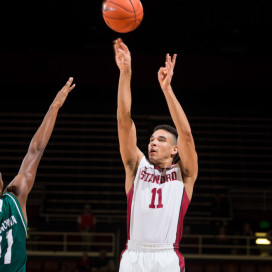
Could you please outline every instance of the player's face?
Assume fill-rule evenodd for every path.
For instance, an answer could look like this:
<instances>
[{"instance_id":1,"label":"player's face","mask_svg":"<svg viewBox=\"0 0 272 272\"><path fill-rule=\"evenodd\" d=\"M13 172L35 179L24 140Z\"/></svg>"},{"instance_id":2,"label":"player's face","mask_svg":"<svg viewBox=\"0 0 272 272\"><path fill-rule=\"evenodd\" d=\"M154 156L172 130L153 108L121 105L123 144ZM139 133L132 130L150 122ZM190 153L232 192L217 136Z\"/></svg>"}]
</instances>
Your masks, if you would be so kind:
<instances>
[{"instance_id":1,"label":"player's face","mask_svg":"<svg viewBox=\"0 0 272 272\"><path fill-rule=\"evenodd\" d=\"M173 142L173 138L172 134L167 131L161 129L156 131L155 131L150 138L150 141L148 147L149 160L156 165L157 165L166 161L170 159L171 160L177 152L177 147Z\"/></svg>"}]
</instances>

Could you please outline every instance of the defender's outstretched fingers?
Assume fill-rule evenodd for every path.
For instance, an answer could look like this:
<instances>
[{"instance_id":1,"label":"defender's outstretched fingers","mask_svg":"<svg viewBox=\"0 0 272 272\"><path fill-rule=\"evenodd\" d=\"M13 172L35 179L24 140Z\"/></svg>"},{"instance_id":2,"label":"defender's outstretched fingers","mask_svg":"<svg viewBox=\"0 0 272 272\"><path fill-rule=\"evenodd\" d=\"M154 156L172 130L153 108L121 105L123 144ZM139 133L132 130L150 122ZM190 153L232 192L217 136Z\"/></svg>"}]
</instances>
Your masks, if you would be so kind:
<instances>
[{"instance_id":1,"label":"defender's outstretched fingers","mask_svg":"<svg viewBox=\"0 0 272 272\"><path fill-rule=\"evenodd\" d=\"M60 90L64 92L68 92L68 93L74 89L76 85L74 83L72 86L73 81L73 77L70 77L64 86L64 87Z\"/></svg>"}]
</instances>

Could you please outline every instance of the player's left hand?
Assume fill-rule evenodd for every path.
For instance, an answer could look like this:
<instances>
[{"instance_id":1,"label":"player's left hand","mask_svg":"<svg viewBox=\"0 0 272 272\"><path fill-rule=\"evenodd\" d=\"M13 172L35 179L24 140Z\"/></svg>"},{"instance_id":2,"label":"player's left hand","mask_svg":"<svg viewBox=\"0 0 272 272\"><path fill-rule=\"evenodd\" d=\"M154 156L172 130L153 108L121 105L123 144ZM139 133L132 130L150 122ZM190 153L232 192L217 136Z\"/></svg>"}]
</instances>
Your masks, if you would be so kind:
<instances>
[{"instance_id":1,"label":"player's left hand","mask_svg":"<svg viewBox=\"0 0 272 272\"><path fill-rule=\"evenodd\" d=\"M168 53L166 56L165 67L161 67L158 72L158 79L162 89L163 90L167 89L170 86L173 75L177 54L174 54L172 58L171 57Z\"/></svg>"}]
</instances>

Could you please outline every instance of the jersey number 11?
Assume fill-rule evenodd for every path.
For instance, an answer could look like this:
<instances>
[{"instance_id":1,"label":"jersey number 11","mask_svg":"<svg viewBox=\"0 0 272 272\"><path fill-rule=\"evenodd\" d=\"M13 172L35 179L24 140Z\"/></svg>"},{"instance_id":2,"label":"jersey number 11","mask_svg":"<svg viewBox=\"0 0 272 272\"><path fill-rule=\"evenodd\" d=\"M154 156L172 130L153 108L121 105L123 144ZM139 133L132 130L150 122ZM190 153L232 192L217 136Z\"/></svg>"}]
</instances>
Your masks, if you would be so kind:
<instances>
[{"instance_id":1,"label":"jersey number 11","mask_svg":"<svg viewBox=\"0 0 272 272\"><path fill-rule=\"evenodd\" d=\"M162 190L161 188L157 190L157 188L153 188L151 191L152 195L151 204L150 203L149 208L163 208L162 199ZM158 205L156 206L155 204L156 194L158 194Z\"/></svg>"}]
</instances>

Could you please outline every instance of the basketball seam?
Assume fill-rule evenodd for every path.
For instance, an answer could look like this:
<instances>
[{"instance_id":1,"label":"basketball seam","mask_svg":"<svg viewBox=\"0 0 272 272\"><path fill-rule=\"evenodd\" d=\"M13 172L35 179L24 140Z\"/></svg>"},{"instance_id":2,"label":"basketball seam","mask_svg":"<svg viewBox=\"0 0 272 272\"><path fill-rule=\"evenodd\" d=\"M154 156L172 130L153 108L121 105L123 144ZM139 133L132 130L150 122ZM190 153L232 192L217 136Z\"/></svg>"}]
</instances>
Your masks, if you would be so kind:
<instances>
[{"instance_id":1,"label":"basketball seam","mask_svg":"<svg viewBox=\"0 0 272 272\"><path fill-rule=\"evenodd\" d=\"M137 21L140 22L142 22L140 20L136 20L136 21L128 23L128 24L123 27L116 29L114 30L117 31L117 32L122 30L128 27L129 25L134 24L135 25Z\"/></svg>"},{"instance_id":2,"label":"basketball seam","mask_svg":"<svg viewBox=\"0 0 272 272\"><path fill-rule=\"evenodd\" d=\"M130 13L136 14L134 13L137 12L139 8L136 10L135 9L135 8L130 0L129 0L131 4L134 11L135 12L130 12L132 11L128 10L122 6L116 3L111 1L107 1L108 3L112 3L121 8ZM103 12L103 9L102 10Z\"/></svg>"},{"instance_id":3,"label":"basketball seam","mask_svg":"<svg viewBox=\"0 0 272 272\"><path fill-rule=\"evenodd\" d=\"M134 12L133 15L134 13L134 24L133 29L136 23L136 11L134 6L131 0L129 0L133 8Z\"/></svg>"},{"instance_id":4,"label":"basketball seam","mask_svg":"<svg viewBox=\"0 0 272 272\"><path fill-rule=\"evenodd\" d=\"M117 18L107 17L109 16L104 15L104 17L112 20L122 20L131 19L132 17ZM136 17L137 17L143 14L143 11L142 13L137 15ZM138 20L140 19L136 19L136 21Z\"/></svg>"}]
</instances>

